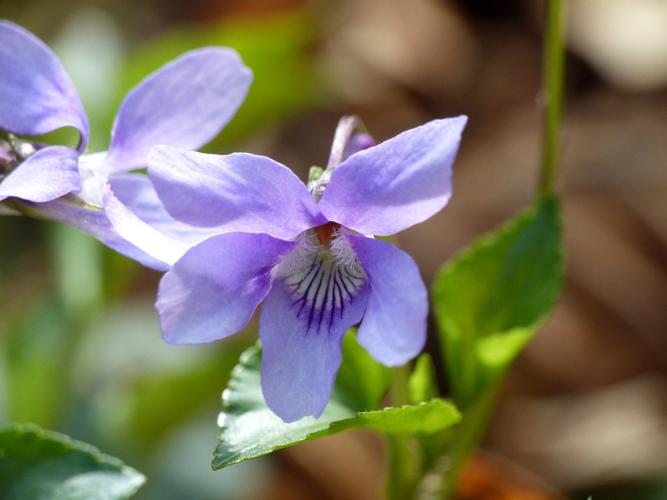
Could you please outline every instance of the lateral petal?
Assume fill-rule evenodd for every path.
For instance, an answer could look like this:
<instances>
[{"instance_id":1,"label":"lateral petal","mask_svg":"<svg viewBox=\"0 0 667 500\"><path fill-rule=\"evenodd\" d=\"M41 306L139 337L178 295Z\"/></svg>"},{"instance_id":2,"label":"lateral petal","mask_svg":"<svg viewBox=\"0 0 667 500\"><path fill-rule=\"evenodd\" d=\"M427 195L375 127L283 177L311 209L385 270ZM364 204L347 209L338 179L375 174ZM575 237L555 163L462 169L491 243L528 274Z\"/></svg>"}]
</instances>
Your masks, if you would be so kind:
<instances>
[{"instance_id":1,"label":"lateral petal","mask_svg":"<svg viewBox=\"0 0 667 500\"><path fill-rule=\"evenodd\" d=\"M426 340L427 326L428 300L427 291L415 262L408 254L387 242L366 237L347 234L347 238L368 275L369 283L368 303L365 314L357 333L358 342L366 348L373 357L382 363L390 366L401 365L413 358L423 349Z\"/></svg>"},{"instance_id":2,"label":"lateral petal","mask_svg":"<svg viewBox=\"0 0 667 500\"><path fill-rule=\"evenodd\" d=\"M165 274L160 283L157 304L164 339L169 343L180 344L205 343L224 338L241 330L250 319L257 306L268 295L271 285L271 270L281 255L293 248L293 243L259 234L230 233L213 237L193 247Z\"/></svg>"}]
</instances>

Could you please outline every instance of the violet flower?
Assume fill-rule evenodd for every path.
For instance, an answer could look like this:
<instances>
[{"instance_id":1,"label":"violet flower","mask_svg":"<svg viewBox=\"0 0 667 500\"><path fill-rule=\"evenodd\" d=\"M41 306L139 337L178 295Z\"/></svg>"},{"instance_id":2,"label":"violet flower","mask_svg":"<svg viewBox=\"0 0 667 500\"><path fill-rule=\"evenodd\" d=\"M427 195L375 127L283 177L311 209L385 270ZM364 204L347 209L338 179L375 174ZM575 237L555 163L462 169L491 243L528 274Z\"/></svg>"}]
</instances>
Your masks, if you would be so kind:
<instances>
[{"instance_id":1,"label":"violet flower","mask_svg":"<svg viewBox=\"0 0 667 500\"><path fill-rule=\"evenodd\" d=\"M62 127L75 127L81 138L77 148L35 145L29 141L12 137L13 144L0 142L0 202L25 213L66 223L92 235L114 249L150 267L165 270L193 244L211 235L210 231L191 227L173 220L164 209L146 175L129 172L145 167L149 149L158 143L195 150L210 141L232 117L246 96L252 77L234 50L223 48L207 48L191 51L167 64L145 79L127 95L119 109L113 125L109 151L84 155L89 135L88 120L75 88L55 54L41 41L23 28L8 21L0 22L0 129L18 136L41 135Z\"/></svg>"},{"instance_id":2,"label":"violet flower","mask_svg":"<svg viewBox=\"0 0 667 500\"><path fill-rule=\"evenodd\" d=\"M389 236L431 217L445 206L451 194L451 170L467 117L431 121L373 147L369 135L353 134L354 121L344 119L338 128L327 170L307 188L288 168L266 157L240 153L223 156L189 152L172 147L156 146L149 155L149 175L168 212L177 220L196 226L218 229L219 234L189 249L161 279L157 304L164 338L171 343L202 343L224 338L242 329L263 301L258 327L263 349L262 386L267 405L287 423L308 415L319 416L327 405L341 360L342 335L352 326L359 323L357 339L375 359L387 365L402 365L422 351L426 336L427 292L414 260L399 248L368 235Z\"/></svg>"}]
</instances>

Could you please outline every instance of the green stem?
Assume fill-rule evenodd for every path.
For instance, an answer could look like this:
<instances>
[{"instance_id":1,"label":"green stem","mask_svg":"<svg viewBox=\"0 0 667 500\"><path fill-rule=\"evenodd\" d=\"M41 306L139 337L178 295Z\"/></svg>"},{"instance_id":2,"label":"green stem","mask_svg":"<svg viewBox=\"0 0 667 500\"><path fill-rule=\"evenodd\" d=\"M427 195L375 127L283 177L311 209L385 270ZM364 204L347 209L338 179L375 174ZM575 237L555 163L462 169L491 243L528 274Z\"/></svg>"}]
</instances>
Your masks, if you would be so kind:
<instances>
[{"instance_id":1,"label":"green stem","mask_svg":"<svg viewBox=\"0 0 667 500\"><path fill-rule=\"evenodd\" d=\"M388 475L386 487L388 500L407 500L413 496L419 468L418 466L415 445L411 436L402 434L391 434L386 436L389 459ZM409 403L409 364L394 369L394 378L392 392L394 406L401 406Z\"/></svg>"},{"instance_id":2,"label":"green stem","mask_svg":"<svg viewBox=\"0 0 667 500\"><path fill-rule=\"evenodd\" d=\"M393 369L394 377L392 391L393 402L394 406L399 406L409 404L409 386L410 368L408 364L401 366Z\"/></svg>"},{"instance_id":3,"label":"green stem","mask_svg":"<svg viewBox=\"0 0 667 500\"><path fill-rule=\"evenodd\" d=\"M543 72L545 108L543 146L541 172L539 184L539 194L543 195L554 191L558 172L560 140L560 130L564 97L565 52L564 47L564 18L566 0L550 0L548 4L548 14L544 52Z\"/></svg>"},{"instance_id":4,"label":"green stem","mask_svg":"<svg viewBox=\"0 0 667 500\"><path fill-rule=\"evenodd\" d=\"M453 442L446 460L444 470L440 471L442 482L437 498L447 500L455 496L459 476L469 457L473 454L479 443L484 437L488 424L491 419L497 398L502 377L496 383L479 397L475 405L467 408L464 412L465 416L460 425L452 429Z\"/></svg>"}]
</instances>

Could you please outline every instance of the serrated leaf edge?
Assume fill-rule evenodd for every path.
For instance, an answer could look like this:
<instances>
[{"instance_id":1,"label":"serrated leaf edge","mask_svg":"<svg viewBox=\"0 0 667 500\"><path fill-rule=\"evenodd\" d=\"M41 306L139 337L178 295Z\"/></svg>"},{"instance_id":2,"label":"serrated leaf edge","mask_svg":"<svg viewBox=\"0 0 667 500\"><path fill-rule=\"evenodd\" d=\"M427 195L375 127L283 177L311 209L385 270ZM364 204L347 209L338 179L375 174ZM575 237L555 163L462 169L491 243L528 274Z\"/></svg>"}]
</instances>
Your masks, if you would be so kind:
<instances>
[{"instance_id":1,"label":"serrated leaf edge","mask_svg":"<svg viewBox=\"0 0 667 500\"><path fill-rule=\"evenodd\" d=\"M353 426L347 426L344 424L351 424L358 418L362 417L369 414L386 412L390 410L414 408L418 407L431 405L435 402L440 402L446 404L454 413L455 418L446 425L443 429L459 422L462 417L455 405L449 401L441 398L433 398L433 399L415 404L408 404L395 407L389 406L374 410L360 411L349 417L331 422L325 428L305 434L302 438L294 440L289 443L272 446L270 450L259 453L249 454L229 462L223 460L219 460L219 455L214 451L214 459L212 463L212 468L216 470L269 454L282 449L297 445L315 438L333 435L356 428ZM410 434L429 434L433 432L417 431ZM226 427L224 424L220 426L220 437L224 432ZM365 429L374 430L372 427L360 426L357 429ZM222 439L218 438L218 443L222 443ZM236 367L243 366L240 362ZM406 430L405 433L411 433Z\"/></svg>"}]
</instances>

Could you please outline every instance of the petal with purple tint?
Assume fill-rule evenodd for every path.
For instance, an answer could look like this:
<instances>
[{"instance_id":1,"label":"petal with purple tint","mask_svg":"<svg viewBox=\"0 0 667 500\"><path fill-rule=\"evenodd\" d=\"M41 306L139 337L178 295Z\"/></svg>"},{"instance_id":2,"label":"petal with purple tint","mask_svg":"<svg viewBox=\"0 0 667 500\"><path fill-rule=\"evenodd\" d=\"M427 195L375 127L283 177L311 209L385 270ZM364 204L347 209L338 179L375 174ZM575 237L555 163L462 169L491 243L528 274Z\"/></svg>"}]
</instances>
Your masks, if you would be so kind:
<instances>
[{"instance_id":1,"label":"petal with purple tint","mask_svg":"<svg viewBox=\"0 0 667 500\"><path fill-rule=\"evenodd\" d=\"M271 270L281 255L291 250L294 244L265 235L240 233L230 233L213 237L191 248L160 281L157 305L164 339L169 343L186 344L209 342L224 338L241 330L250 319L257 306L267 295L271 287Z\"/></svg>"},{"instance_id":2,"label":"petal with purple tint","mask_svg":"<svg viewBox=\"0 0 667 500\"><path fill-rule=\"evenodd\" d=\"M175 219L188 224L204 227L217 227L220 232L250 232L265 233L278 238L291 239L307 229L328 222L322 216L316 203L303 183L286 167L266 157L239 153L224 156L185 151L165 146L154 147L149 157L149 173L159 197L168 211Z\"/></svg>"},{"instance_id":3,"label":"petal with purple tint","mask_svg":"<svg viewBox=\"0 0 667 500\"><path fill-rule=\"evenodd\" d=\"M75 198L66 197L46 203L35 204L25 203L25 209L32 215L66 224L90 235L114 250L150 268L161 271L165 271L170 267L167 263L148 254L127 241L119 235L112 225L104 211L100 208L82 204Z\"/></svg>"},{"instance_id":4,"label":"petal with purple tint","mask_svg":"<svg viewBox=\"0 0 667 500\"><path fill-rule=\"evenodd\" d=\"M183 252L188 248L212 236L219 234L216 230L208 228L201 228L188 225L177 221L171 217L158 197L148 176L144 174L120 174L109 177L107 182L115 198L134 214L142 221L149 225L160 233L174 240L176 245L184 248Z\"/></svg>"},{"instance_id":5,"label":"petal with purple tint","mask_svg":"<svg viewBox=\"0 0 667 500\"><path fill-rule=\"evenodd\" d=\"M170 266L174 264L189 248L188 244L178 239L169 237L141 219L116 197L110 186L106 183L103 198L104 212L117 234L131 244L160 261Z\"/></svg>"},{"instance_id":6,"label":"petal with purple tint","mask_svg":"<svg viewBox=\"0 0 667 500\"><path fill-rule=\"evenodd\" d=\"M75 127L81 133L80 152L85 149L89 133L88 120L75 88L55 54L40 40L22 27L7 21L0 21L0 128L21 135L39 135L67 126Z\"/></svg>"},{"instance_id":7,"label":"petal with purple tint","mask_svg":"<svg viewBox=\"0 0 667 500\"><path fill-rule=\"evenodd\" d=\"M346 330L361 320L366 306L367 288L365 277L355 261L339 260L334 256L322 256L320 249L304 240L293 252L285 257L275 272L276 280L260 314L260 333L263 351L262 386L265 399L270 409L286 422L291 422L308 415L319 417L328 402L341 360L341 341Z\"/></svg>"},{"instance_id":8,"label":"petal with purple tint","mask_svg":"<svg viewBox=\"0 0 667 500\"><path fill-rule=\"evenodd\" d=\"M353 134L349 139L345 147L343 154L343 159L346 159L352 155L376 145L374 138L370 134L362 132L358 132Z\"/></svg>"},{"instance_id":9,"label":"petal with purple tint","mask_svg":"<svg viewBox=\"0 0 667 500\"><path fill-rule=\"evenodd\" d=\"M335 169L320 202L320 206L326 217L363 234L388 235L398 232L429 218L445 206L451 194L451 171L459 146L461 134L467 120L464 116L450 119L435 120L424 125L407 131L378 145L361 151L351 156Z\"/></svg>"},{"instance_id":10,"label":"petal with purple tint","mask_svg":"<svg viewBox=\"0 0 667 500\"><path fill-rule=\"evenodd\" d=\"M51 146L39 150L15 168L7 177L0 181L0 201L11 196L38 203L50 201L65 195L80 188L80 179L78 169L78 154L76 150L62 146Z\"/></svg>"},{"instance_id":11,"label":"petal with purple tint","mask_svg":"<svg viewBox=\"0 0 667 500\"><path fill-rule=\"evenodd\" d=\"M223 48L206 48L189 52L166 65L145 79L127 95L118 112L113 128L107 164L117 172L145 166L150 148L155 145L168 145L189 149L197 149L214 138L233 116L245 98L253 75L234 50Z\"/></svg>"},{"instance_id":12,"label":"petal with purple tint","mask_svg":"<svg viewBox=\"0 0 667 500\"><path fill-rule=\"evenodd\" d=\"M428 309L427 291L415 262L409 255L400 249L384 241L355 235L346 235L351 245L368 276L369 282L369 294L367 308L357 334L358 341L376 359L385 365L394 366L403 364L413 358L423 349L426 338L426 324Z\"/></svg>"}]
</instances>

